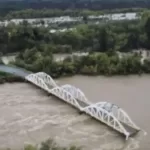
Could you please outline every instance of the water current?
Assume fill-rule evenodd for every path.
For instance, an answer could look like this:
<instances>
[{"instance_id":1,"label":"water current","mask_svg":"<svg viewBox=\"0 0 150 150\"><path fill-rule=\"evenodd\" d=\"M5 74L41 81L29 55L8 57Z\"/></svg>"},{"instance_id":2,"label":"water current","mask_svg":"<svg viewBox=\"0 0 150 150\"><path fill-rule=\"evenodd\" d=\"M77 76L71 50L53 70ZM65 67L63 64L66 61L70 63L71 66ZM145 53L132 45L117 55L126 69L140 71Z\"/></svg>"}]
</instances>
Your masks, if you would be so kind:
<instances>
[{"instance_id":1,"label":"water current","mask_svg":"<svg viewBox=\"0 0 150 150\"><path fill-rule=\"evenodd\" d=\"M71 84L81 89L92 103L102 101L106 101L117 104L125 110L136 124L141 127L142 130L135 137L131 137L127 142L120 134L88 116L84 114L80 115L78 111L65 103L51 96L48 96L46 93L32 85L25 83L5 84L0 86L0 149L10 147L16 150L22 148L24 144L29 143L36 144L50 137L57 141L60 145L65 146L72 144L81 146L86 150L150 150L150 138L149 134L150 130L150 99L150 76L142 75L144 76L112 77L99 77L77 76L64 78L57 80L57 84Z\"/></svg>"}]
</instances>

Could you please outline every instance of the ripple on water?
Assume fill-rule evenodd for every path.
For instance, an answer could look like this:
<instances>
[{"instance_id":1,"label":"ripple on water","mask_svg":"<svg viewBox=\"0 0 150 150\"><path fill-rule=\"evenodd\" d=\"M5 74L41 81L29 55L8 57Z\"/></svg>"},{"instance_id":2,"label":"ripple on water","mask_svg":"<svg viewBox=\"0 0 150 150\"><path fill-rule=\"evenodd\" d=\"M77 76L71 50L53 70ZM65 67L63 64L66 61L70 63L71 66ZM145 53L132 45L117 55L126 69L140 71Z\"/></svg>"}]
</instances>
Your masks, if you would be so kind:
<instances>
[{"instance_id":1,"label":"ripple on water","mask_svg":"<svg viewBox=\"0 0 150 150\"><path fill-rule=\"evenodd\" d=\"M83 147L87 150L128 150L137 149L139 146L139 139L131 139L125 143L124 138L117 133L106 126L96 121L90 117L84 114L80 115L77 111L63 102L60 101L53 97L49 97L43 92L39 89L27 84L5 84L0 86L0 144L0 148L7 147L18 148L22 147L24 143L29 142L38 143L50 137L54 138L59 144L66 146L66 145L75 144Z\"/></svg>"}]
</instances>

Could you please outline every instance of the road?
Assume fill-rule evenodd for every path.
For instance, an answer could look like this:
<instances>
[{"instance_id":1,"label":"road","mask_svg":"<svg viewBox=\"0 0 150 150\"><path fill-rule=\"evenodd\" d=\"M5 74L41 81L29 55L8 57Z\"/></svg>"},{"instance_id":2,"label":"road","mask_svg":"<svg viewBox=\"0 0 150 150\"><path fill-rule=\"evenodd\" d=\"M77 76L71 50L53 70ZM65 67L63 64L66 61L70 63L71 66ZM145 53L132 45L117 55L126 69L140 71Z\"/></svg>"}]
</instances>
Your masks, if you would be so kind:
<instances>
[{"instance_id":1,"label":"road","mask_svg":"<svg viewBox=\"0 0 150 150\"><path fill-rule=\"evenodd\" d=\"M0 65L0 71L1 71L12 74L22 77L23 77L23 78L33 72L30 72L24 69L13 66Z\"/></svg>"}]
</instances>

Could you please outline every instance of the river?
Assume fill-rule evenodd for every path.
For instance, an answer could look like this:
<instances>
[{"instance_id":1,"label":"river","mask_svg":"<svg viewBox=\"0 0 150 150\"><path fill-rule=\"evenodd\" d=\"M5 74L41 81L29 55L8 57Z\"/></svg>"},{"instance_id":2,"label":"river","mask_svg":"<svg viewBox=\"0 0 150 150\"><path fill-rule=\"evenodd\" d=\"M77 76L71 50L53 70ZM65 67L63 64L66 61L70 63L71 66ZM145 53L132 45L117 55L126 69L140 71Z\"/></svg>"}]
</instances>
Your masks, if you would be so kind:
<instances>
[{"instance_id":1,"label":"river","mask_svg":"<svg viewBox=\"0 0 150 150\"><path fill-rule=\"evenodd\" d=\"M144 75L143 76L113 77L106 77L98 76L100 77L77 76L58 79L57 83L61 85L64 84L71 84L79 88L84 92L88 99L92 102L106 101L117 104L125 110L136 124L141 127L142 130L134 137L132 137L127 141L118 133L97 121L84 114L80 115L77 110L51 96L48 97L46 93L32 85L25 83L17 83L0 85L0 148L10 147L16 150L21 148L24 144L29 142L33 143L37 143L50 137L54 138L59 144L64 146L72 144L83 146L83 150L150 150L150 116L149 118L150 110L150 99L149 101L150 93L149 91L150 87L150 76Z\"/></svg>"}]
</instances>

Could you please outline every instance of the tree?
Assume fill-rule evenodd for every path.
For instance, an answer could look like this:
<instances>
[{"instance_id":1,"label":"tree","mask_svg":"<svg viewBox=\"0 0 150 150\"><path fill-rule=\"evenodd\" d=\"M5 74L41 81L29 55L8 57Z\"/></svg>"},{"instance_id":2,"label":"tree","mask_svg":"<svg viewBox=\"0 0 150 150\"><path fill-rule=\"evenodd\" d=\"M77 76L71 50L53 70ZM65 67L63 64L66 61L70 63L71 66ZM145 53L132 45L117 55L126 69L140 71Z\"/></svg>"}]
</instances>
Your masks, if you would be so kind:
<instances>
[{"instance_id":1,"label":"tree","mask_svg":"<svg viewBox=\"0 0 150 150\"><path fill-rule=\"evenodd\" d=\"M88 20L88 16L84 15L83 18L84 23L87 24Z\"/></svg>"},{"instance_id":2,"label":"tree","mask_svg":"<svg viewBox=\"0 0 150 150\"><path fill-rule=\"evenodd\" d=\"M146 22L145 25L145 31L149 40L150 40L150 17L148 17Z\"/></svg>"},{"instance_id":3,"label":"tree","mask_svg":"<svg viewBox=\"0 0 150 150\"><path fill-rule=\"evenodd\" d=\"M105 27L103 27L100 31L99 35L99 39L100 51L105 52L108 50L108 44L107 46L108 42L108 35Z\"/></svg>"}]
</instances>

